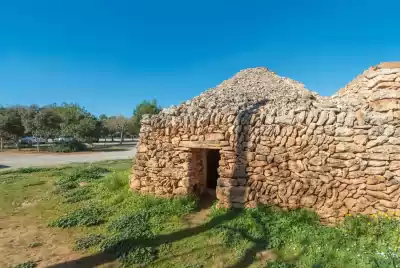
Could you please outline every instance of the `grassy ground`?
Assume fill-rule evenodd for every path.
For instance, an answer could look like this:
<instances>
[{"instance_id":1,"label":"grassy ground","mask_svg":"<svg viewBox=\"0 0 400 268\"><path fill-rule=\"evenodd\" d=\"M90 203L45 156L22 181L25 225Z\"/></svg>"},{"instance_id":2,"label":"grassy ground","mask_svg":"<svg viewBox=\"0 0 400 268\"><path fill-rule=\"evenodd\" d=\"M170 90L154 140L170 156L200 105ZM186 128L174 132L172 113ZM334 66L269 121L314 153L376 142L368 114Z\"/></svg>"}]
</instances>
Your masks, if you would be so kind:
<instances>
[{"instance_id":1,"label":"grassy ground","mask_svg":"<svg viewBox=\"0 0 400 268\"><path fill-rule=\"evenodd\" d=\"M341 224L335 227L321 225L318 218L314 213L304 210L286 211L265 207L240 211L227 211L214 209L200 210L196 201L190 198L174 199L162 199L134 194L128 188L127 181L132 161L115 161L89 165L78 165L47 169L32 168L13 171L0 172L0 257L0 268L21 264L17 267L53 267L92 267L96 266L111 267L181 267L188 268L207 267L398 267L400 262L399 253L400 224L386 215L371 217L349 217Z\"/></svg>"}]
</instances>

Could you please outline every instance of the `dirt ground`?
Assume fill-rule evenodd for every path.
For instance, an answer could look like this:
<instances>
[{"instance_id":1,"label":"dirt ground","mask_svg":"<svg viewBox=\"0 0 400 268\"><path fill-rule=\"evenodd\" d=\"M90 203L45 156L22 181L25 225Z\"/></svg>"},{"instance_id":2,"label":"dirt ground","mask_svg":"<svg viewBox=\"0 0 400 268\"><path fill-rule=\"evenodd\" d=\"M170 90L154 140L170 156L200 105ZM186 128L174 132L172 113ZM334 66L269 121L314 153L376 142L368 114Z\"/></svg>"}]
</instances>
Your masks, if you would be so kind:
<instances>
[{"instance_id":1,"label":"dirt ground","mask_svg":"<svg viewBox=\"0 0 400 268\"><path fill-rule=\"evenodd\" d=\"M74 229L55 229L46 227L40 220L27 216L13 216L9 217L0 217L0 257L0 266L5 268L14 265L22 263L28 259L37 263L37 268L53 267L58 264L60 268L77 267L73 264L67 265L61 264L81 259L83 257L90 255L90 253L84 254L73 250L74 239L80 234ZM188 215L184 220L190 227L197 226L206 220L209 213L209 208L204 207L198 212ZM102 268L115 268L120 266L116 261L101 265Z\"/></svg>"},{"instance_id":2,"label":"dirt ground","mask_svg":"<svg viewBox=\"0 0 400 268\"><path fill-rule=\"evenodd\" d=\"M58 230L47 228L41 222L34 218L15 216L10 217L4 217L0 219L0 257L0 267L9 267L23 262L27 260L37 261L39 268L71 260L77 259L83 256L81 253L75 252L71 249L74 235L72 230Z\"/></svg>"}]
</instances>

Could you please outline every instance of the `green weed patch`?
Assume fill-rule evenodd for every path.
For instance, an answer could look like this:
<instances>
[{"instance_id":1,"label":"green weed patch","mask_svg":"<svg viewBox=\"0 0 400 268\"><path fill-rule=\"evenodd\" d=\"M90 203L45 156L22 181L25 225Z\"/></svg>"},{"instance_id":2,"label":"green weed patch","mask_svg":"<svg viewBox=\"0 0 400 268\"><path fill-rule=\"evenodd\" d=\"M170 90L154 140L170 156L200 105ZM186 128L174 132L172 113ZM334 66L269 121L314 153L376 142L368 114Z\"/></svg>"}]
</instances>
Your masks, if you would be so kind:
<instances>
[{"instance_id":1,"label":"green weed patch","mask_svg":"<svg viewBox=\"0 0 400 268\"><path fill-rule=\"evenodd\" d=\"M29 262L22 263L14 266L11 268L33 268L37 267L37 264L36 263L32 261L27 261Z\"/></svg>"},{"instance_id":2,"label":"green weed patch","mask_svg":"<svg viewBox=\"0 0 400 268\"><path fill-rule=\"evenodd\" d=\"M101 250L108 253L114 254L123 264L127 266L135 264L144 265L149 264L157 258L157 247L147 246L142 246L139 241L153 239L155 236L151 229L150 220L150 214L145 211L141 211L128 215L124 215L116 219L108 225L107 230L112 234L107 238L105 239L101 245Z\"/></svg>"},{"instance_id":3,"label":"green weed patch","mask_svg":"<svg viewBox=\"0 0 400 268\"><path fill-rule=\"evenodd\" d=\"M64 192L62 195L65 199L63 202L66 203L75 203L91 199L92 197L91 195L92 193L89 187L87 186L83 187L82 187L74 189L73 190Z\"/></svg>"},{"instance_id":4,"label":"green weed patch","mask_svg":"<svg viewBox=\"0 0 400 268\"><path fill-rule=\"evenodd\" d=\"M90 235L80 238L75 241L75 245L74 250L85 250L98 245L105 239L105 236L101 234L90 234Z\"/></svg>"},{"instance_id":5,"label":"green weed patch","mask_svg":"<svg viewBox=\"0 0 400 268\"><path fill-rule=\"evenodd\" d=\"M71 213L67 215L63 216L49 224L49 226L54 227L65 228L79 226L95 226L104 223L104 210L96 207L90 206L91 207L86 207L78 209Z\"/></svg>"}]
</instances>

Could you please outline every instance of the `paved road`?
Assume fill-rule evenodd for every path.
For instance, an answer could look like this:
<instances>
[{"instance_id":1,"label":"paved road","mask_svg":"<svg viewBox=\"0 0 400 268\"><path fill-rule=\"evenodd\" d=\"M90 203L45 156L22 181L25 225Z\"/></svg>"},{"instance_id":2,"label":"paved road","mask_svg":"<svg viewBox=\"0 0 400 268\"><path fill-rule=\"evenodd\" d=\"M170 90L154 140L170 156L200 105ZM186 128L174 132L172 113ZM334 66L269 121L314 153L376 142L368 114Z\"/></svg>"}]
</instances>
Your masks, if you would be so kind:
<instances>
[{"instance_id":1,"label":"paved road","mask_svg":"<svg viewBox=\"0 0 400 268\"><path fill-rule=\"evenodd\" d=\"M97 152L91 152L75 153L67 154L37 153L10 153L8 152L0 153L0 170L7 167L14 168L28 167L39 166L52 166L56 165L73 163L92 162L102 161L107 160L128 159L134 157L136 153L136 147L132 147L125 151Z\"/></svg>"}]
</instances>

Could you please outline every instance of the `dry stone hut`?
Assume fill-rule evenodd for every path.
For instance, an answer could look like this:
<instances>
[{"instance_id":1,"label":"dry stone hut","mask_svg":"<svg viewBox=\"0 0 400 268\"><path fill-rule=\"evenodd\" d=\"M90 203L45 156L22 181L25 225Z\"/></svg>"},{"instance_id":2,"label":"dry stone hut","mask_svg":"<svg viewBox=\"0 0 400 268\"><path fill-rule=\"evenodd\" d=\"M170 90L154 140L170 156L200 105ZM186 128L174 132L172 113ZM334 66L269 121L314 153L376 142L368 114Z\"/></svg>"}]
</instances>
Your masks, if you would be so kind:
<instances>
[{"instance_id":1,"label":"dry stone hut","mask_svg":"<svg viewBox=\"0 0 400 268\"><path fill-rule=\"evenodd\" d=\"M299 82L279 76L265 68L245 69L218 86L179 106L164 110L159 114L143 119L138 149L130 183L132 189L144 193L150 193L166 197L190 194L203 194L213 189L221 207L253 207L259 204L273 204L287 208L307 207L316 210L324 220L334 220L350 212L369 214L381 211L395 211L400 209L400 63L383 63L366 71L332 97L322 97L308 90Z\"/></svg>"}]
</instances>

